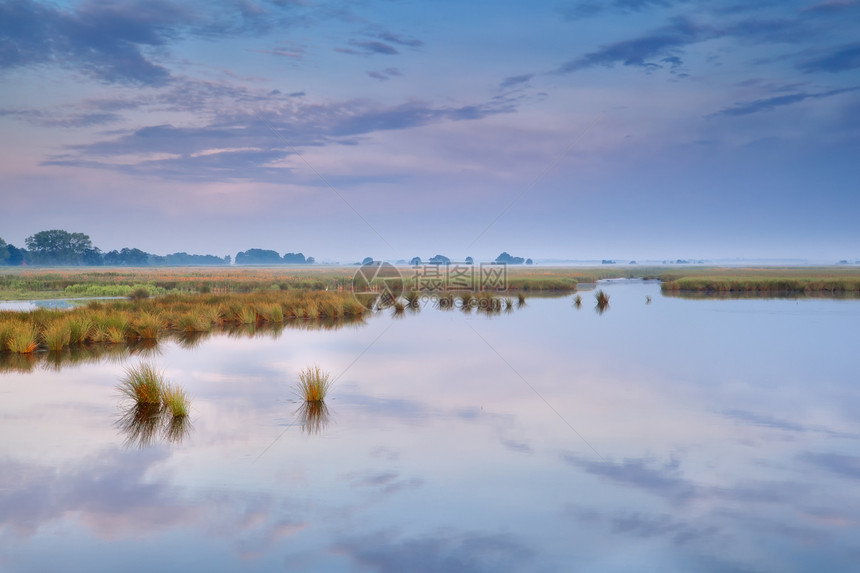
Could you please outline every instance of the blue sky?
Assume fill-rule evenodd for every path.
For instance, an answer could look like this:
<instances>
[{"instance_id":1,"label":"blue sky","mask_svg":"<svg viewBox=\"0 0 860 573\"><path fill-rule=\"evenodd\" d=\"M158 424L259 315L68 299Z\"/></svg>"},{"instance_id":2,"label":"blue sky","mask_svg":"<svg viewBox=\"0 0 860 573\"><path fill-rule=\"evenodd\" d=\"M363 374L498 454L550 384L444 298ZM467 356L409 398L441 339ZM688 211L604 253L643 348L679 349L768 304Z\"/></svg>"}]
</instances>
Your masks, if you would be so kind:
<instances>
[{"instance_id":1,"label":"blue sky","mask_svg":"<svg viewBox=\"0 0 860 573\"><path fill-rule=\"evenodd\" d=\"M303 252L323 260L348 262L368 256L390 259L433 256L492 258L503 250L534 259L796 257L819 261L860 258L860 0L784 1L583 0L536 2L453 2L273 0L175 3L163 0L58 2L0 1L0 237L19 246L34 232L55 227L88 234L103 251L128 246L160 254L179 251L224 255L254 247Z\"/></svg>"}]
</instances>

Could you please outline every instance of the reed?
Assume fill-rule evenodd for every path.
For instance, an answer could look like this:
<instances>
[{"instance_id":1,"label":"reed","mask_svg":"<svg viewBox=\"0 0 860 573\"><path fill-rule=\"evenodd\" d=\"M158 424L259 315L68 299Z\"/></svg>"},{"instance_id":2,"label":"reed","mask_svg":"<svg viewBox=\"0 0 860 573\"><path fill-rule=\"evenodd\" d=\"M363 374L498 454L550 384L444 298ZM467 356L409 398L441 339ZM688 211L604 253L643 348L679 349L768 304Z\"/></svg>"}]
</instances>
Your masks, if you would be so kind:
<instances>
[{"instance_id":1,"label":"reed","mask_svg":"<svg viewBox=\"0 0 860 573\"><path fill-rule=\"evenodd\" d=\"M71 338L71 330L69 321L57 321L47 326L43 333L43 341L48 350L53 351L60 351L69 346Z\"/></svg>"},{"instance_id":2,"label":"reed","mask_svg":"<svg viewBox=\"0 0 860 573\"><path fill-rule=\"evenodd\" d=\"M162 404L166 409L174 418L179 417L186 417L189 413L189 401L184 390L177 385L167 384L163 386L161 394Z\"/></svg>"},{"instance_id":3,"label":"reed","mask_svg":"<svg viewBox=\"0 0 860 573\"><path fill-rule=\"evenodd\" d=\"M126 367L124 376L119 387L120 393L139 405L161 406L164 387L163 374L150 364L146 363L141 363L136 366Z\"/></svg>"},{"instance_id":4,"label":"reed","mask_svg":"<svg viewBox=\"0 0 860 573\"><path fill-rule=\"evenodd\" d=\"M577 308L580 308L582 304L582 300L581 295L578 294L574 296L573 303Z\"/></svg>"},{"instance_id":5,"label":"reed","mask_svg":"<svg viewBox=\"0 0 860 573\"><path fill-rule=\"evenodd\" d=\"M605 311L609 305L609 301L610 297L602 289L595 292L596 305L597 309L601 312Z\"/></svg>"},{"instance_id":6,"label":"reed","mask_svg":"<svg viewBox=\"0 0 860 573\"><path fill-rule=\"evenodd\" d=\"M420 304L420 299L421 295L420 292L412 290L413 291L408 291L405 295L405 297L407 304L410 308L418 308Z\"/></svg>"},{"instance_id":7,"label":"reed","mask_svg":"<svg viewBox=\"0 0 860 573\"><path fill-rule=\"evenodd\" d=\"M13 327L7 341L7 347L10 352L20 354L32 354L38 347L38 340L39 336L35 326L22 323Z\"/></svg>"},{"instance_id":8,"label":"reed","mask_svg":"<svg viewBox=\"0 0 860 573\"><path fill-rule=\"evenodd\" d=\"M156 340L159 336L165 327L164 321L159 315L147 312L142 312L136 316L132 326L132 329L139 338L146 340Z\"/></svg>"},{"instance_id":9,"label":"reed","mask_svg":"<svg viewBox=\"0 0 860 573\"><path fill-rule=\"evenodd\" d=\"M70 345L78 345L83 344L90 340L94 326L92 319L90 317L81 315L71 317L68 322L70 331Z\"/></svg>"},{"instance_id":10,"label":"reed","mask_svg":"<svg viewBox=\"0 0 860 573\"><path fill-rule=\"evenodd\" d=\"M317 364L306 368L298 373L298 383L297 388L299 395L303 398L305 402L320 402L324 400L333 382L330 377L330 373L321 369Z\"/></svg>"}]
</instances>

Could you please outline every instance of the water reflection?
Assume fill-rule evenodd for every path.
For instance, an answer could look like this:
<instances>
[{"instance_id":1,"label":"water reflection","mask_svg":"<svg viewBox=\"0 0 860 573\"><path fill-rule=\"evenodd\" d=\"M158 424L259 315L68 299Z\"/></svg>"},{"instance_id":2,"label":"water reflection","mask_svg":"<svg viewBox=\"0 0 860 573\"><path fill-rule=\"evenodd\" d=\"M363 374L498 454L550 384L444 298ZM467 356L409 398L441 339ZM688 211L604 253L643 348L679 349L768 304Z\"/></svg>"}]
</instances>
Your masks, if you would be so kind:
<instances>
[{"instance_id":1,"label":"water reflection","mask_svg":"<svg viewBox=\"0 0 860 573\"><path fill-rule=\"evenodd\" d=\"M102 362L121 364L133 357L149 358L157 356L162 352L158 342L173 340L185 349L194 349L213 336L226 335L232 338L266 338L277 339L285 329L310 331L321 330L337 330L347 326L361 326L367 322L361 317L344 317L313 320L294 319L280 323L267 323L244 325L232 324L206 332L174 332L158 340L152 339L133 340L123 344L97 343L70 346L60 351L39 351L29 354L23 354L8 352L0 352L0 372L14 372L25 373L30 372L40 366L52 370L59 370L63 367Z\"/></svg>"},{"instance_id":2,"label":"water reflection","mask_svg":"<svg viewBox=\"0 0 860 573\"><path fill-rule=\"evenodd\" d=\"M233 337L210 335L190 353L177 344L162 344L160 361L195 394L194 429L168 423L146 408L118 411L110 393L117 369L115 365L47 372L37 377L0 375L0 501L0 553L21 560L3 563L3 570L50 569L61 530L74 540L76 551L67 551L70 570L108 570L116 546L142 554L141 568L169 570L171 564L197 559L199 568L240 571L300 570L305 571L635 571L644 568L663 571L850 571L857 568L860 391L854 338L860 305L852 301L684 301L660 297L658 284L603 285L612 298L612 314L601 317L589 310L572 315L569 301L529 298L529 311L486 322L460 312L423 312L395 321L388 310L369 318L367 329L302 332L287 327L276 337L239 329ZM292 403L285 375L315 359L339 371L350 365L328 407ZM308 439L277 440L285 416L301 426ZM105 418L121 414L127 449ZM467 325L473 325L511 365L505 365ZM48 358L15 356L32 369ZM601 453L595 456L571 429L575 427ZM549 404L572 423L568 427L548 408ZM538 389L548 405L536 397L523 380Z\"/></svg>"},{"instance_id":3,"label":"water reflection","mask_svg":"<svg viewBox=\"0 0 860 573\"><path fill-rule=\"evenodd\" d=\"M192 426L189 416L172 416L169 410L160 404L134 403L126 407L117 421L116 426L125 437L125 447L136 447L140 449L150 447L162 439L170 443L181 443L191 432Z\"/></svg>"},{"instance_id":4,"label":"water reflection","mask_svg":"<svg viewBox=\"0 0 860 573\"><path fill-rule=\"evenodd\" d=\"M324 401L306 401L301 404L297 410L297 414L302 425L303 431L311 435L316 435L326 430L331 422L331 415L327 406Z\"/></svg>"}]
</instances>

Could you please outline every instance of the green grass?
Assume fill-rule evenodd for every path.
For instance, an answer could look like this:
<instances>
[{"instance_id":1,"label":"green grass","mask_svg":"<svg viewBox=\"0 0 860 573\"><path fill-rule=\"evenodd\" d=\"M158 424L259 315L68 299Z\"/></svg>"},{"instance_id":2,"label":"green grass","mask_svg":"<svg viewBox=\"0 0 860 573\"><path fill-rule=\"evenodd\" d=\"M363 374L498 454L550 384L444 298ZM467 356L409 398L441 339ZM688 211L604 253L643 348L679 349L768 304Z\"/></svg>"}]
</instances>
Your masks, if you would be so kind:
<instances>
[{"instance_id":1,"label":"green grass","mask_svg":"<svg viewBox=\"0 0 860 573\"><path fill-rule=\"evenodd\" d=\"M10 352L20 354L29 354L34 352L39 346L38 339L38 332L35 326L24 323L22 324L14 325L7 341L7 348Z\"/></svg>"},{"instance_id":2,"label":"green grass","mask_svg":"<svg viewBox=\"0 0 860 573\"><path fill-rule=\"evenodd\" d=\"M138 404L152 406L161 405L164 388L163 374L150 364L141 363L136 366L126 368L124 377L120 383L119 389L121 394Z\"/></svg>"},{"instance_id":3,"label":"green grass","mask_svg":"<svg viewBox=\"0 0 860 573\"><path fill-rule=\"evenodd\" d=\"M183 417L188 416L189 410L189 401L183 389L175 385L169 384L163 385L161 396L163 405L170 414L174 417Z\"/></svg>"},{"instance_id":4,"label":"green grass","mask_svg":"<svg viewBox=\"0 0 860 573\"><path fill-rule=\"evenodd\" d=\"M43 333L43 340L48 350L53 351L60 351L69 346L71 339L71 329L69 321L57 321L48 326Z\"/></svg>"},{"instance_id":5,"label":"green grass","mask_svg":"<svg viewBox=\"0 0 860 573\"><path fill-rule=\"evenodd\" d=\"M319 366L315 365L298 372L298 379L297 390L300 396L306 402L319 402L324 400L332 384L329 372L322 370Z\"/></svg>"}]
</instances>

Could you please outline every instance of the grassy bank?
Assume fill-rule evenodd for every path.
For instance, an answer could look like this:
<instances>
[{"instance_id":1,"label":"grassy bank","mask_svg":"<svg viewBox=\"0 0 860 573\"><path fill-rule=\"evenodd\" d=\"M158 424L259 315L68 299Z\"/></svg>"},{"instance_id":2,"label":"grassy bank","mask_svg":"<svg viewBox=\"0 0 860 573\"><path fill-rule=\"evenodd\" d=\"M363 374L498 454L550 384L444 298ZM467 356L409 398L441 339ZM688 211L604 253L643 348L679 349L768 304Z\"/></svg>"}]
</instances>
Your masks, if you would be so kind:
<instances>
[{"instance_id":1,"label":"grassy bank","mask_svg":"<svg viewBox=\"0 0 860 573\"><path fill-rule=\"evenodd\" d=\"M828 267L826 268L757 268L723 269L707 268L693 269L683 272L675 270L663 273L658 277L663 281L661 287L665 294L681 293L770 295L781 294L823 295L853 295L860 294L860 269Z\"/></svg>"},{"instance_id":2,"label":"grassy bank","mask_svg":"<svg viewBox=\"0 0 860 573\"><path fill-rule=\"evenodd\" d=\"M348 293L317 291L290 291L240 295L170 295L146 300L119 300L107 302L92 302L84 307L66 311L43 309L26 312L0 312L0 352L27 354L40 350L58 352L71 347L94 344L125 344L158 339L171 334L190 335L209 332L214 329L237 327L254 328L262 324L282 324L286 321L312 321L361 318L367 311Z\"/></svg>"}]
</instances>

